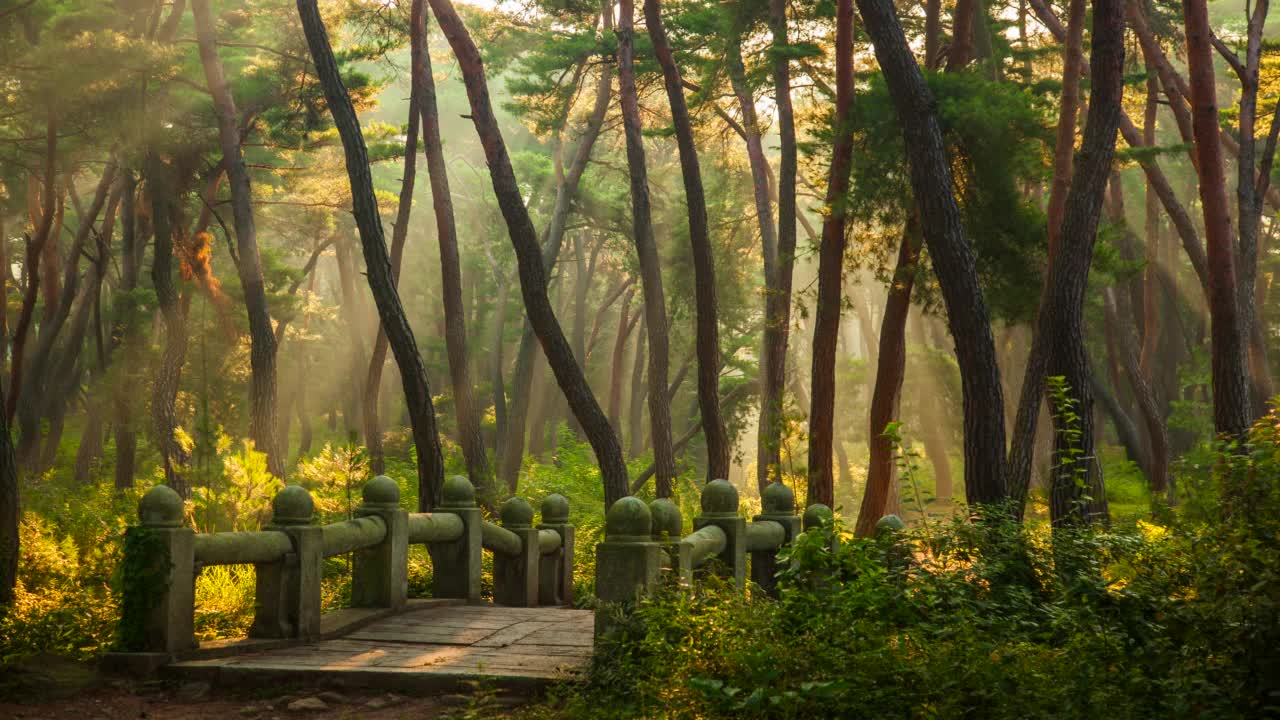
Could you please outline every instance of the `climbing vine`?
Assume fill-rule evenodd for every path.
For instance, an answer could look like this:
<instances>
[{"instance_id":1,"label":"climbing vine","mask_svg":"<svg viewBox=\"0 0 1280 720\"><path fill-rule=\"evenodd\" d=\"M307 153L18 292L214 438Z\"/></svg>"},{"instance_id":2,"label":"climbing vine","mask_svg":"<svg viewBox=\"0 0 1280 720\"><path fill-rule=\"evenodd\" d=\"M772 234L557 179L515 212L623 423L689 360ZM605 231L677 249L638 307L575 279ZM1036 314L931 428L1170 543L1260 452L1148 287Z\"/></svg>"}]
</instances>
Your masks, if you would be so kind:
<instances>
[{"instance_id":1,"label":"climbing vine","mask_svg":"<svg viewBox=\"0 0 1280 720\"><path fill-rule=\"evenodd\" d=\"M121 614L114 646L117 651L134 652L143 650L146 645L148 617L167 590L171 564L168 547L159 534L148 528L135 527L129 529L126 533L116 579L118 593L121 598Z\"/></svg>"}]
</instances>

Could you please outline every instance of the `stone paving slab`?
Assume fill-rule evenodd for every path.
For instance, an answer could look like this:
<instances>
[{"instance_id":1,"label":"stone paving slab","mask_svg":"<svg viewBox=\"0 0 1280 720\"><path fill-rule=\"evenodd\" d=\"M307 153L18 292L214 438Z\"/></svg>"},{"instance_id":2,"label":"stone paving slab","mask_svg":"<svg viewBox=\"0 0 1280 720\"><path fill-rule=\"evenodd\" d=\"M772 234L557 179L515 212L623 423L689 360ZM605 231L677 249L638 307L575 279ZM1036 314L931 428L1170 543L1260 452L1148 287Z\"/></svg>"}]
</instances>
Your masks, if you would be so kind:
<instances>
[{"instance_id":1,"label":"stone paving slab","mask_svg":"<svg viewBox=\"0 0 1280 720\"><path fill-rule=\"evenodd\" d=\"M306 682L344 686L400 688L407 690L448 689L475 680L507 687L534 687L557 681L570 681L582 675L588 667L593 649L593 612L586 610L453 605L436 607L378 620L339 638L230 656L177 662L166 668L170 674L224 684Z\"/></svg>"}]
</instances>

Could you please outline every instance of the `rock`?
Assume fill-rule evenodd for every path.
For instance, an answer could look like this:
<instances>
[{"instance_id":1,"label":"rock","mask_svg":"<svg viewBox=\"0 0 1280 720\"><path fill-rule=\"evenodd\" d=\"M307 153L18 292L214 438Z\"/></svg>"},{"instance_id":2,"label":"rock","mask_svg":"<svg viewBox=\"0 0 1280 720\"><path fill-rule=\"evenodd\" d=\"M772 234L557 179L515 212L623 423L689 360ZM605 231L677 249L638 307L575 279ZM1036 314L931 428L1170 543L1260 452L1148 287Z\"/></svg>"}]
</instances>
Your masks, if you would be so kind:
<instances>
[{"instance_id":1,"label":"rock","mask_svg":"<svg viewBox=\"0 0 1280 720\"><path fill-rule=\"evenodd\" d=\"M211 686L208 682L198 681L185 683L179 687L175 694L175 699L184 702L194 702L203 700L207 698L211 691Z\"/></svg>"},{"instance_id":2,"label":"rock","mask_svg":"<svg viewBox=\"0 0 1280 720\"><path fill-rule=\"evenodd\" d=\"M375 697L366 702L365 707L371 710L380 710L400 704L404 702L404 698L393 693L388 693L387 695Z\"/></svg>"},{"instance_id":3,"label":"rock","mask_svg":"<svg viewBox=\"0 0 1280 720\"><path fill-rule=\"evenodd\" d=\"M287 695L276 699L270 703L270 708L277 710L285 709L289 704L300 698L296 695Z\"/></svg>"},{"instance_id":4,"label":"rock","mask_svg":"<svg viewBox=\"0 0 1280 720\"><path fill-rule=\"evenodd\" d=\"M292 702L288 704L287 709L292 712L315 712L324 711L329 709L329 705L323 700L318 697L307 697Z\"/></svg>"},{"instance_id":5,"label":"rock","mask_svg":"<svg viewBox=\"0 0 1280 720\"><path fill-rule=\"evenodd\" d=\"M241 708L238 712L243 717L250 717L255 716L269 709L259 706L250 705Z\"/></svg>"},{"instance_id":6,"label":"rock","mask_svg":"<svg viewBox=\"0 0 1280 720\"><path fill-rule=\"evenodd\" d=\"M326 691L318 694L317 697L326 703L332 705L339 705L346 704L349 700L343 695L334 691Z\"/></svg>"}]
</instances>

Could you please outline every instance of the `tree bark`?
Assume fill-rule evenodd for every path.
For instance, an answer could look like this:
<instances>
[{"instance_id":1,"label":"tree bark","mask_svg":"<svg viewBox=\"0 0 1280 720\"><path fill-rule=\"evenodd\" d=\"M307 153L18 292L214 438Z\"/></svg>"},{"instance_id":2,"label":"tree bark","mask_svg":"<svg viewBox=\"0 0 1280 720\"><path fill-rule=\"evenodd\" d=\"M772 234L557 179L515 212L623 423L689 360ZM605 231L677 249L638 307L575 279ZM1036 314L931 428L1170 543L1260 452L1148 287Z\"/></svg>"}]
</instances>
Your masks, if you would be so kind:
<instances>
[{"instance_id":1,"label":"tree bark","mask_svg":"<svg viewBox=\"0 0 1280 720\"><path fill-rule=\"evenodd\" d=\"M912 216L903 234L893 278L889 289L881 326L876 379L871 401L868 433L870 454L866 486L855 527L857 537L872 537L876 524L885 514L896 476L896 468L893 441L885 434L888 427L898 420L906 357L906 329L919 252L916 222Z\"/></svg>"},{"instance_id":2,"label":"tree bark","mask_svg":"<svg viewBox=\"0 0 1280 720\"><path fill-rule=\"evenodd\" d=\"M834 507L833 445L836 385L835 365L843 296L843 262L846 246L847 201L853 152L852 111L854 88L853 57L854 10L853 0L839 0L836 11L837 19L835 50L836 76L835 133L825 202L826 206L819 254L818 285L812 350L808 462L808 502ZM914 268L914 256L907 261ZM904 235L903 244L910 244Z\"/></svg>"},{"instance_id":3,"label":"tree bark","mask_svg":"<svg viewBox=\"0 0 1280 720\"><path fill-rule=\"evenodd\" d=\"M1053 169L1047 213L1048 247L1048 257L1051 263L1055 255L1061 233L1074 158L1075 140L1080 101L1080 78L1083 61L1083 38L1086 19L1087 0L1069 0L1066 38L1063 44L1062 89L1056 134Z\"/></svg>"},{"instance_id":4,"label":"tree bark","mask_svg":"<svg viewBox=\"0 0 1280 720\"><path fill-rule=\"evenodd\" d=\"M27 237L24 270L26 281L21 310L13 334L9 392L5 407L6 425L13 420L23 382L25 347L33 316L40 285L39 267L45 244L50 243L55 212L55 168L58 140L56 119L50 117L46 125L46 146L43 185L41 192L41 213L35 235Z\"/></svg>"},{"instance_id":5,"label":"tree bark","mask_svg":"<svg viewBox=\"0 0 1280 720\"><path fill-rule=\"evenodd\" d=\"M645 344L647 336L642 322L638 331L633 358L631 384L631 393L628 407L629 413L628 430L629 428L628 457L634 458L643 453L644 437L642 424L643 412L645 357ZM639 315L643 316L642 311Z\"/></svg>"},{"instance_id":6,"label":"tree bark","mask_svg":"<svg viewBox=\"0 0 1280 720\"><path fill-rule=\"evenodd\" d=\"M661 275L661 263L653 233L646 163L634 70L634 0L621 0L618 36L619 91L624 126L632 205L633 240L638 256L649 349L648 356L648 399L650 426L656 465L656 489L658 497L669 497L676 472L671 433L670 406L667 398L669 354L669 345L666 308Z\"/></svg>"},{"instance_id":7,"label":"tree bark","mask_svg":"<svg viewBox=\"0 0 1280 720\"><path fill-rule=\"evenodd\" d=\"M627 475L618 441L576 361L547 297L546 271L535 230L526 208L492 109L480 54L449 0L431 0L430 4L440 26L453 49L463 75L472 112L472 119L483 145L495 194L498 199L516 254L526 311L561 388L584 430L600 464L607 508L627 493Z\"/></svg>"},{"instance_id":8,"label":"tree bark","mask_svg":"<svg viewBox=\"0 0 1280 720\"><path fill-rule=\"evenodd\" d=\"M316 0L297 0L297 5L309 47L329 108L342 140L353 202L353 208L363 248L370 286L380 318L400 370L417 452L420 511L430 510L436 505L443 480L444 466L436 425L433 404L424 366L395 285L370 173L367 151L356 113L345 88L327 36Z\"/></svg>"},{"instance_id":9,"label":"tree bark","mask_svg":"<svg viewBox=\"0 0 1280 720\"><path fill-rule=\"evenodd\" d=\"M1209 309L1211 318L1213 398L1215 431L1229 439L1244 441L1251 421L1250 390L1246 368L1246 344L1237 301L1236 260L1219 132L1215 74L1206 0L1183 0L1193 131L1198 162L1199 190L1204 220L1209 276Z\"/></svg>"},{"instance_id":10,"label":"tree bark","mask_svg":"<svg viewBox=\"0 0 1280 720\"><path fill-rule=\"evenodd\" d=\"M491 497L496 493L480 428L480 419L470 375L460 263L454 213L441 137L434 82L427 43L428 35L424 0L414 0L412 7L412 38L420 46L417 55L422 67L413 74L421 104L422 130L436 226L441 267L441 283L445 324L445 341L449 364L450 376L457 416L459 439L469 477L482 496Z\"/></svg>"},{"instance_id":11,"label":"tree bark","mask_svg":"<svg viewBox=\"0 0 1280 720\"><path fill-rule=\"evenodd\" d=\"M962 381L966 496L970 505L995 505L1008 498L1004 467L1005 440L1002 389L989 317L978 280L974 254L963 228L953 189L949 163L932 97L904 35L890 0L857 0L863 22L872 41L903 128L914 197L918 206L924 239L939 280Z\"/></svg>"},{"instance_id":12,"label":"tree bark","mask_svg":"<svg viewBox=\"0 0 1280 720\"><path fill-rule=\"evenodd\" d=\"M621 418L621 409L624 365L627 342L631 332L640 317L640 312L629 318L629 312L634 292L629 290L623 300L619 313L618 326L611 359L610 388L608 415L610 423L617 435L622 438L623 428Z\"/></svg>"},{"instance_id":13,"label":"tree bark","mask_svg":"<svg viewBox=\"0 0 1280 720\"><path fill-rule=\"evenodd\" d=\"M152 403L152 418L157 446L160 452L167 484L186 499L191 492L184 476L191 456L175 436L178 426L175 403L188 345L185 304L179 297L173 274L174 242L172 216L172 199L169 193L173 187L172 172L152 149L147 158L146 187L151 207L152 223L154 230L154 254L151 275L157 298L157 305L164 325L165 341L153 386Z\"/></svg>"},{"instance_id":14,"label":"tree bark","mask_svg":"<svg viewBox=\"0 0 1280 720\"><path fill-rule=\"evenodd\" d=\"M659 0L645 0L644 7L647 27L662 70L678 146L688 215L691 253L694 267L695 299L695 341L698 366L697 375L698 405L707 451L707 481L728 478L730 464L730 444L720 407L719 378L721 365L714 255L710 239L705 196L696 144L680 72L673 55L662 22Z\"/></svg>"},{"instance_id":15,"label":"tree bark","mask_svg":"<svg viewBox=\"0 0 1280 720\"><path fill-rule=\"evenodd\" d=\"M280 478L285 478L285 459L280 451L277 429L277 402L276 341L269 310L257 243L249 174L242 153L237 109L218 54L213 17L209 0L192 0L192 10L201 61L209 90L212 97L219 130L219 142L230 187L238 258L236 265L243 290L249 325L251 377L250 389L251 413L250 434L257 449L267 455L268 471Z\"/></svg>"}]
</instances>

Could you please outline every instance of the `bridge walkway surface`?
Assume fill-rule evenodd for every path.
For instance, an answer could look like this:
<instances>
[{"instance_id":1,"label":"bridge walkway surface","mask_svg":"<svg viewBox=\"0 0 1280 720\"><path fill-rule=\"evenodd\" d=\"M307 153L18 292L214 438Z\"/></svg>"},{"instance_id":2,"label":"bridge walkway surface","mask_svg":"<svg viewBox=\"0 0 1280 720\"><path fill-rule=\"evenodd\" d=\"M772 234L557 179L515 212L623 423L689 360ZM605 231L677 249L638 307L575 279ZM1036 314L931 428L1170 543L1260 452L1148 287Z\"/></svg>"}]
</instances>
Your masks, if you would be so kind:
<instances>
[{"instance_id":1,"label":"bridge walkway surface","mask_svg":"<svg viewBox=\"0 0 1280 720\"><path fill-rule=\"evenodd\" d=\"M593 611L552 607L530 608L434 603L411 604L410 610L364 623L354 623L344 630L324 634L319 642L256 647L253 640L222 646L204 644L196 657L167 665L164 671L172 677L222 686L305 684L412 691L452 690L476 683L502 689L536 689L552 683L580 679L588 668L593 650Z\"/></svg>"}]
</instances>

